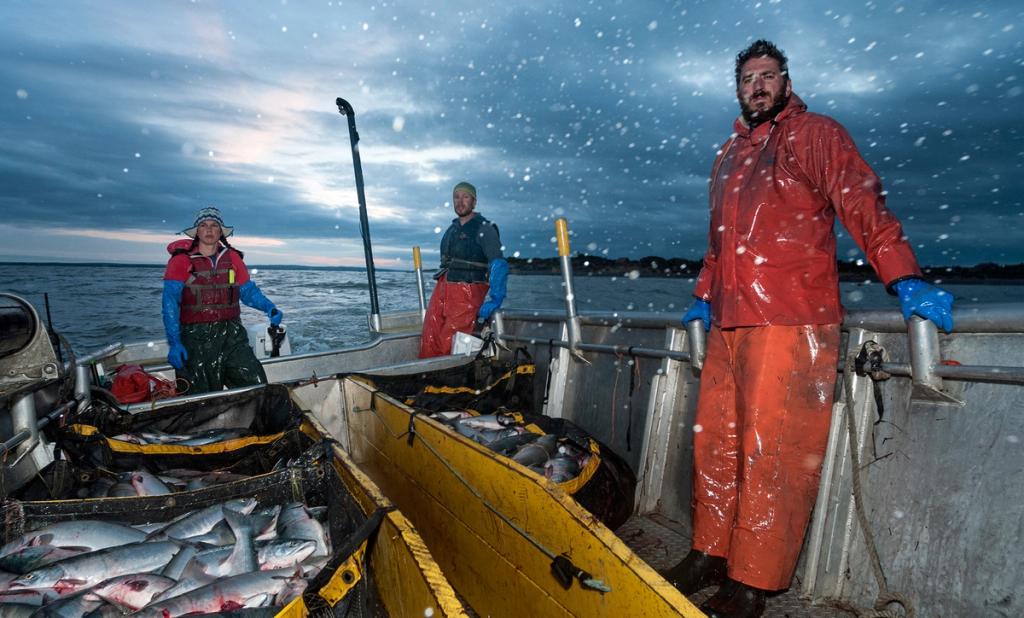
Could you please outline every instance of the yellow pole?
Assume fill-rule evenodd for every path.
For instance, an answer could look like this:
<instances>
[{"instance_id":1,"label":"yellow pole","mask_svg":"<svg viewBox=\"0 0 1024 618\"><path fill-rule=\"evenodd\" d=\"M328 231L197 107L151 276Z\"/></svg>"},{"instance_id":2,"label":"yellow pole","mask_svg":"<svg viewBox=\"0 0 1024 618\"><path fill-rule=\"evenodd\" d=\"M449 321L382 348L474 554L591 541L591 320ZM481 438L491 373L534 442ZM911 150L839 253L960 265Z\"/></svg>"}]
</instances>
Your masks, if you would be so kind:
<instances>
[{"instance_id":1,"label":"yellow pole","mask_svg":"<svg viewBox=\"0 0 1024 618\"><path fill-rule=\"evenodd\" d=\"M581 329L580 320L576 311L576 305L574 289L567 219L559 218L555 222L557 245L565 295L567 326L569 341L569 352L576 359L586 361L579 349L578 345L581 341Z\"/></svg>"},{"instance_id":2,"label":"yellow pole","mask_svg":"<svg viewBox=\"0 0 1024 618\"><path fill-rule=\"evenodd\" d=\"M558 218L555 222L558 253L560 257L566 257L570 255L570 246L567 223L567 220L563 218Z\"/></svg>"},{"instance_id":3,"label":"yellow pole","mask_svg":"<svg viewBox=\"0 0 1024 618\"><path fill-rule=\"evenodd\" d=\"M426 303L424 281L422 270L422 262L420 246L413 246L413 257L414 271L416 275L418 296L421 318L421 322L425 318L426 310Z\"/></svg>"}]
</instances>

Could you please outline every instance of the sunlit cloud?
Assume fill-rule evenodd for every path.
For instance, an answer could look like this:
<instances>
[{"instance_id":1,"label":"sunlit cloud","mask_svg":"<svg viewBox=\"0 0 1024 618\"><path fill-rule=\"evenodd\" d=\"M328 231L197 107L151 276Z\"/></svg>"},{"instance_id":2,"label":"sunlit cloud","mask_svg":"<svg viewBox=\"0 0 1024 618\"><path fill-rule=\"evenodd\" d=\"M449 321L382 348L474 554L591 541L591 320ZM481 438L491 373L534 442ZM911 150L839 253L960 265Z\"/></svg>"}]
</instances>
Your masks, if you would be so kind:
<instances>
[{"instance_id":1,"label":"sunlit cloud","mask_svg":"<svg viewBox=\"0 0 1024 618\"><path fill-rule=\"evenodd\" d=\"M802 87L821 95L842 94L863 94L876 93L884 90L887 79L881 71L840 70L840 71L820 73L809 79L804 79L802 85L794 81L794 88L798 90Z\"/></svg>"},{"instance_id":2,"label":"sunlit cloud","mask_svg":"<svg viewBox=\"0 0 1024 618\"><path fill-rule=\"evenodd\" d=\"M129 229L85 229L53 227L55 228L34 228L34 232L44 232L52 235L77 237L108 240L120 242L137 243L169 242L175 239L172 234ZM256 247L276 247L286 245L284 240L269 237L233 235L231 239L233 243Z\"/></svg>"}]
</instances>

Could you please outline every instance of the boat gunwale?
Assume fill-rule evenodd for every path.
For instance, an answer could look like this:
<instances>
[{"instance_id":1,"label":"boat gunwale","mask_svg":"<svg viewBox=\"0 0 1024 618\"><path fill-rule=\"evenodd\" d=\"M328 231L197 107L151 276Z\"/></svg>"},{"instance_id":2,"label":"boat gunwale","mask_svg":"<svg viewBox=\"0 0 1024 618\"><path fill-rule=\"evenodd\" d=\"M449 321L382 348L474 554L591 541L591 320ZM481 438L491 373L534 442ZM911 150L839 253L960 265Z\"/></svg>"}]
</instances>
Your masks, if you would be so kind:
<instances>
[{"instance_id":1,"label":"boat gunwale","mask_svg":"<svg viewBox=\"0 0 1024 618\"><path fill-rule=\"evenodd\" d=\"M403 403L356 376L347 376L338 378L358 385L369 393L373 399L383 401L407 418L413 416L415 424L420 426L416 433L417 438L424 439L423 424L427 429L427 438L439 436L461 447L466 447L502 467L506 471L514 474L546 494L566 513L574 525L589 531L598 542L600 550L595 548L585 552L598 556L612 556L620 567L633 574L643 587L649 590L677 615L698 617L703 615L673 586L665 580L595 516L577 503L564 489L506 457L501 456L452 430L442 423L426 416L414 413ZM536 524L530 516L521 520L520 525L536 528ZM395 438L391 429L378 414L374 413L377 422L384 423L386 430ZM545 543L554 545L565 540L549 539ZM583 569L587 567L586 560L577 557ZM540 537L537 531L528 531L532 535ZM352 414L356 410L346 410L345 414ZM602 573L594 573L594 577L600 577Z\"/></svg>"}]
</instances>

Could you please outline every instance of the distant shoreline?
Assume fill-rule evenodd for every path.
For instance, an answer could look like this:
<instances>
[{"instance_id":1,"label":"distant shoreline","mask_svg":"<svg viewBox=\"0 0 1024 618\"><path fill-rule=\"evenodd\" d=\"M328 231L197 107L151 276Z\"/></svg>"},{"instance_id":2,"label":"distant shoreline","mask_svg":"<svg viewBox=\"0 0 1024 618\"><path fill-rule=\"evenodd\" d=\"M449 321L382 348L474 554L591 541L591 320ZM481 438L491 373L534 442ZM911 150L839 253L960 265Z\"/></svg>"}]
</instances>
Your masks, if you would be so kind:
<instances>
[{"instance_id":1,"label":"distant shoreline","mask_svg":"<svg viewBox=\"0 0 1024 618\"><path fill-rule=\"evenodd\" d=\"M692 278L697 276L702 266L702 261L650 256L635 260L621 258L613 260L599 256L577 255L571 259L574 276L591 276ZM992 263L982 263L970 267L958 266L922 266L922 272L927 280L949 283L969 283L999 285L1013 285L1024 282L1024 264L1001 265ZM560 260L556 258L509 258L510 272L519 275L543 274L551 275L560 273ZM878 281L877 275L869 265L846 261L837 261L840 282Z\"/></svg>"},{"instance_id":2,"label":"distant shoreline","mask_svg":"<svg viewBox=\"0 0 1024 618\"><path fill-rule=\"evenodd\" d=\"M695 278L703 264L696 260L650 256L635 260L627 258L610 259L602 256L576 255L571 259L574 276L583 276L645 278ZM972 266L922 266L922 272L927 280L959 284L1016 285L1024 282L1024 264L1007 264L983 263ZM511 275L560 275L560 260L556 258L514 258L508 258ZM164 268L164 263L63 262L59 261L0 261L0 266L72 266L118 268L131 267ZM877 276L869 265L838 261L839 280L845 283L878 282ZM267 265L253 264L249 269L366 272L364 267L345 266ZM414 272L404 269L375 267L378 272ZM429 273L437 269L424 269Z\"/></svg>"}]
</instances>

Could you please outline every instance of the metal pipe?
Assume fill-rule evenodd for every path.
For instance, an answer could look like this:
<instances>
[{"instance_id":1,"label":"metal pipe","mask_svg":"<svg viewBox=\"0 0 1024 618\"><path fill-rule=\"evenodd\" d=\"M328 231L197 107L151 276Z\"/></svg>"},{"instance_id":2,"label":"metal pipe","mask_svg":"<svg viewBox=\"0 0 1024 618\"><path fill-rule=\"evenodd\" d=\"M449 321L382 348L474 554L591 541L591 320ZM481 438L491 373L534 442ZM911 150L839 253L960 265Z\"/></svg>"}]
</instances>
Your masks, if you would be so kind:
<instances>
[{"instance_id":1,"label":"metal pipe","mask_svg":"<svg viewBox=\"0 0 1024 618\"><path fill-rule=\"evenodd\" d=\"M955 333L1024 333L1024 312L1019 304L986 304L954 309ZM674 313L646 312L631 312L627 314L612 312L580 312L579 317L582 325L609 325L618 324L643 328L679 328L679 315ZM843 329L861 328L878 333L905 333L908 327L900 312L894 309L890 311L852 311L847 313L843 323ZM564 313L554 310L527 310L512 308L503 310L507 319L531 322L561 322L564 318Z\"/></svg>"},{"instance_id":2,"label":"metal pipe","mask_svg":"<svg viewBox=\"0 0 1024 618\"><path fill-rule=\"evenodd\" d=\"M668 358L679 361L691 362L691 355L687 352L644 347L607 344L594 344L581 342L577 344L578 349L592 352L612 354L620 356L637 356L655 358ZM550 344L555 347L571 349L570 342L562 340L553 340L533 338L501 334L498 338L504 341L534 344Z\"/></svg>"},{"instance_id":3,"label":"metal pipe","mask_svg":"<svg viewBox=\"0 0 1024 618\"><path fill-rule=\"evenodd\" d=\"M2 443L0 443L0 457L13 450L27 440L38 439L38 431L42 429L75 406L79 404L80 400L76 398L61 405L37 421L34 432L27 427L19 431ZM32 395L27 395L26 398L32 397ZM34 411L34 400L32 406Z\"/></svg>"},{"instance_id":4,"label":"metal pipe","mask_svg":"<svg viewBox=\"0 0 1024 618\"><path fill-rule=\"evenodd\" d=\"M911 358L912 377L914 382L933 388L940 389L942 385L941 379L933 374L932 369L937 363L939 356L938 336L936 327L929 321L913 315L908 322L908 330Z\"/></svg>"},{"instance_id":5,"label":"metal pipe","mask_svg":"<svg viewBox=\"0 0 1024 618\"><path fill-rule=\"evenodd\" d=\"M421 321L425 319L426 309L425 287L422 269L422 262L420 248L419 246L413 246L413 261L417 284L418 297L421 317Z\"/></svg>"},{"instance_id":6,"label":"metal pipe","mask_svg":"<svg viewBox=\"0 0 1024 618\"><path fill-rule=\"evenodd\" d=\"M24 442L30 442L26 452L32 449L38 441L38 421L35 408L34 393L29 393L19 398L13 405L10 412L12 429L16 438L27 432L27 436L20 438L18 445ZM17 461L9 465L15 465Z\"/></svg>"},{"instance_id":7,"label":"metal pipe","mask_svg":"<svg viewBox=\"0 0 1024 618\"><path fill-rule=\"evenodd\" d=\"M567 224L567 219L559 218L555 222L557 245L565 294L566 314L566 322L568 330L569 348L574 357L581 359L580 349L581 335L581 327L576 308L569 240Z\"/></svg>"},{"instance_id":8,"label":"metal pipe","mask_svg":"<svg viewBox=\"0 0 1024 618\"><path fill-rule=\"evenodd\" d=\"M20 431L0 445L0 457L16 448L31 437L31 432L26 429Z\"/></svg>"},{"instance_id":9,"label":"metal pipe","mask_svg":"<svg viewBox=\"0 0 1024 618\"><path fill-rule=\"evenodd\" d=\"M693 360L691 362L693 369L699 372L703 367L703 363L706 351L706 339L707 333L702 319L692 320L685 325L688 338L688 349Z\"/></svg>"},{"instance_id":10,"label":"metal pipe","mask_svg":"<svg viewBox=\"0 0 1024 618\"><path fill-rule=\"evenodd\" d=\"M113 356L121 352L124 348L124 343L116 342L89 354L76 359L74 392L76 397L82 401L83 405L87 405L91 400L91 393L93 370L93 364L100 359Z\"/></svg>"},{"instance_id":11,"label":"metal pipe","mask_svg":"<svg viewBox=\"0 0 1024 618\"><path fill-rule=\"evenodd\" d=\"M894 376L910 377L912 374L912 369L910 363L899 363L885 362L887 363L882 363L881 368L884 372Z\"/></svg>"},{"instance_id":12,"label":"metal pipe","mask_svg":"<svg viewBox=\"0 0 1024 618\"><path fill-rule=\"evenodd\" d=\"M89 365L102 358L113 356L124 350L124 343L116 342L82 357L78 357L76 360L76 364L81 365Z\"/></svg>"},{"instance_id":13,"label":"metal pipe","mask_svg":"<svg viewBox=\"0 0 1024 618\"><path fill-rule=\"evenodd\" d=\"M130 412L139 412L153 410L176 405L199 402L258 390L266 387L265 383L255 385L188 396L177 397L123 406L124 409Z\"/></svg>"},{"instance_id":14,"label":"metal pipe","mask_svg":"<svg viewBox=\"0 0 1024 618\"><path fill-rule=\"evenodd\" d=\"M360 228L363 241L369 288L371 307L371 321L378 333L381 327L381 322L372 250L364 189L364 183L358 144L359 138L355 123L355 114L354 109L350 103L340 97L335 100L340 113L347 117L359 207L360 223Z\"/></svg>"},{"instance_id":15,"label":"metal pipe","mask_svg":"<svg viewBox=\"0 0 1024 618\"><path fill-rule=\"evenodd\" d=\"M991 381L1020 384L1024 384L1024 367L982 366L959 365L955 366L939 365L932 369L937 376L950 379L963 380ZM681 352L662 349L608 344L579 343L578 348L585 351L626 356L633 355L654 358L664 358L693 363L693 352ZM570 349L570 343L566 341L504 334L500 334L499 339L506 342L538 345L549 343L555 347ZM893 376L912 377L912 366L908 363L887 362L880 365L883 371ZM844 369L841 365L836 369L841 373Z\"/></svg>"},{"instance_id":16,"label":"metal pipe","mask_svg":"<svg viewBox=\"0 0 1024 618\"><path fill-rule=\"evenodd\" d=\"M74 393L76 397L81 398L84 404L88 404L91 400L92 372L91 366L87 364L77 363L75 369L75 374Z\"/></svg>"},{"instance_id":17,"label":"metal pipe","mask_svg":"<svg viewBox=\"0 0 1024 618\"><path fill-rule=\"evenodd\" d=\"M1019 333L1024 331L1024 315L1019 304L994 303L980 305L956 306L952 309L956 333ZM854 311L847 314L843 324L846 329L857 327L876 332L894 333L906 331L907 326L900 313L894 310L888 311L875 310L877 311Z\"/></svg>"},{"instance_id":18,"label":"metal pipe","mask_svg":"<svg viewBox=\"0 0 1024 618\"><path fill-rule=\"evenodd\" d=\"M934 373L941 378L960 380L991 381L1024 384L1024 368L1018 367L988 366L974 365L950 366L941 364L933 368Z\"/></svg>"},{"instance_id":19,"label":"metal pipe","mask_svg":"<svg viewBox=\"0 0 1024 618\"><path fill-rule=\"evenodd\" d=\"M70 411L75 407L80 404L80 400L76 397L76 398L65 403L59 406L39 419L37 425L37 429L40 430L44 429L47 425Z\"/></svg>"}]
</instances>

